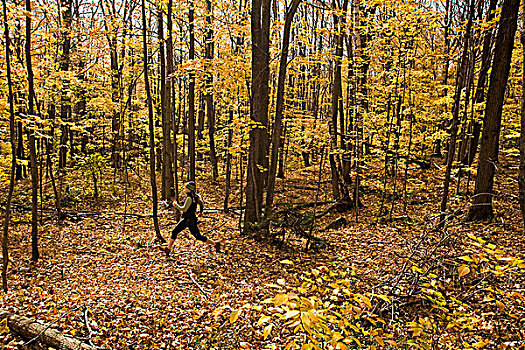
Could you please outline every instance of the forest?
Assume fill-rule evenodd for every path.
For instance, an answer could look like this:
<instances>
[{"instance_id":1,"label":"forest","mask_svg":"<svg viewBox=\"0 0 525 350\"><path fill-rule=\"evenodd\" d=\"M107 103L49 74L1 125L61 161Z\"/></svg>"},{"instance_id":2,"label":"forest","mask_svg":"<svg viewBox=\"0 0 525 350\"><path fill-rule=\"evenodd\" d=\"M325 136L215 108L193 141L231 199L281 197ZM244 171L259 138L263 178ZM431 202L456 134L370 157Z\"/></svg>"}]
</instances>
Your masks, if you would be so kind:
<instances>
[{"instance_id":1,"label":"forest","mask_svg":"<svg viewBox=\"0 0 525 350\"><path fill-rule=\"evenodd\" d=\"M525 6L515 0L2 0L0 60L0 203L1 241L0 344L3 349L265 349L286 350L407 349L524 349L525 340Z\"/></svg>"}]
</instances>

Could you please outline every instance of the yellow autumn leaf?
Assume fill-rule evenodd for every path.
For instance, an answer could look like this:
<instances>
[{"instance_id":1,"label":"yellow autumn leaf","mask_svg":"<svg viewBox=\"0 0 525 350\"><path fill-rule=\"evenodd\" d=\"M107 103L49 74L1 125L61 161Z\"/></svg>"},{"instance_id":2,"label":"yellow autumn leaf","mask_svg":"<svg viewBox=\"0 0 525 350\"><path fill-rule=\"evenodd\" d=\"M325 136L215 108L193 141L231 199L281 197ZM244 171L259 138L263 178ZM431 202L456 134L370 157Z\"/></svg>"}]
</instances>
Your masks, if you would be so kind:
<instances>
[{"instance_id":1,"label":"yellow autumn leaf","mask_svg":"<svg viewBox=\"0 0 525 350\"><path fill-rule=\"evenodd\" d=\"M485 340L481 341L471 344L472 347L477 348L482 348L489 343L489 340Z\"/></svg>"},{"instance_id":2,"label":"yellow autumn leaf","mask_svg":"<svg viewBox=\"0 0 525 350\"><path fill-rule=\"evenodd\" d=\"M348 350L348 347L342 342L338 342L337 345L337 349L346 350Z\"/></svg>"},{"instance_id":3,"label":"yellow autumn leaf","mask_svg":"<svg viewBox=\"0 0 525 350\"><path fill-rule=\"evenodd\" d=\"M281 305L287 301L287 299L288 299L286 294L279 294L275 296L273 300L274 306L277 307Z\"/></svg>"},{"instance_id":4,"label":"yellow autumn leaf","mask_svg":"<svg viewBox=\"0 0 525 350\"><path fill-rule=\"evenodd\" d=\"M231 324L235 323L238 318L240 314L242 309L239 309L235 310L231 313L230 318L230 322Z\"/></svg>"},{"instance_id":5,"label":"yellow autumn leaf","mask_svg":"<svg viewBox=\"0 0 525 350\"><path fill-rule=\"evenodd\" d=\"M290 260L286 259L279 262L283 263L281 264L286 264L291 265L295 264Z\"/></svg>"},{"instance_id":6,"label":"yellow autumn leaf","mask_svg":"<svg viewBox=\"0 0 525 350\"><path fill-rule=\"evenodd\" d=\"M303 324L303 326L308 327L312 326L311 325L311 321L308 316L308 313L306 312L302 312L301 315L301 320Z\"/></svg>"},{"instance_id":7,"label":"yellow autumn leaf","mask_svg":"<svg viewBox=\"0 0 525 350\"><path fill-rule=\"evenodd\" d=\"M470 268L468 266L464 265L463 265L458 268L458 273L460 278L470 273Z\"/></svg>"},{"instance_id":8,"label":"yellow autumn leaf","mask_svg":"<svg viewBox=\"0 0 525 350\"><path fill-rule=\"evenodd\" d=\"M265 340L268 337L272 330L273 326L274 325L270 324L266 326L263 331L263 336Z\"/></svg>"},{"instance_id":9,"label":"yellow autumn leaf","mask_svg":"<svg viewBox=\"0 0 525 350\"><path fill-rule=\"evenodd\" d=\"M382 338L378 336L374 336L374 338L379 345L383 347L384 347L385 344Z\"/></svg>"},{"instance_id":10,"label":"yellow autumn leaf","mask_svg":"<svg viewBox=\"0 0 525 350\"><path fill-rule=\"evenodd\" d=\"M264 316L261 316L257 323L257 325L261 325L267 322L271 319L271 317L266 315L262 315Z\"/></svg>"},{"instance_id":11,"label":"yellow autumn leaf","mask_svg":"<svg viewBox=\"0 0 525 350\"><path fill-rule=\"evenodd\" d=\"M296 341L291 341L293 342L288 343L285 349L286 350L295 349L297 345L295 342Z\"/></svg>"},{"instance_id":12,"label":"yellow autumn leaf","mask_svg":"<svg viewBox=\"0 0 525 350\"><path fill-rule=\"evenodd\" d=\"M296 317L300 312L296 310L292 310L288 311L284 316L284 319L288 319Z\"/></svg>"},{"instance_id":13,"label":"yellow autumn leaf","mask_svg":"<svg viewBox=\"0 0 525 350\"><path fill-rule=\"evenodd\" d=\"M0 322L0 334L6 334L10 332L10 330L7 324L7 318L5 318L1 321Z\"/></svg>"}]
</instances>

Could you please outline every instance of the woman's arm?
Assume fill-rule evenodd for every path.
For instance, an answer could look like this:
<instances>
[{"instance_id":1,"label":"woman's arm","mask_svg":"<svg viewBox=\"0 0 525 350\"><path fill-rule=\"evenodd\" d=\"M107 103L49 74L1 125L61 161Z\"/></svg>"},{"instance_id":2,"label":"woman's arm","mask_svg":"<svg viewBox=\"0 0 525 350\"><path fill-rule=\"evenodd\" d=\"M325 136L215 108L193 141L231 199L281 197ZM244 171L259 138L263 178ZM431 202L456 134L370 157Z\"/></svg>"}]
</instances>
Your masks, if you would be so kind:
<instances>
[{"instance_id":1,"label":"woman's arm","mask_svg":"<svg viewBox=\"0 0 525 350\"><path fill-rule=\"evenodd\" d=\"M192 203L191 198L188 196L185 201L183 205L182 206L180 205L176 202L173 203L176 209L177 209L182 212L186 212L188 210Z\"/></svg>"}]
</instances>

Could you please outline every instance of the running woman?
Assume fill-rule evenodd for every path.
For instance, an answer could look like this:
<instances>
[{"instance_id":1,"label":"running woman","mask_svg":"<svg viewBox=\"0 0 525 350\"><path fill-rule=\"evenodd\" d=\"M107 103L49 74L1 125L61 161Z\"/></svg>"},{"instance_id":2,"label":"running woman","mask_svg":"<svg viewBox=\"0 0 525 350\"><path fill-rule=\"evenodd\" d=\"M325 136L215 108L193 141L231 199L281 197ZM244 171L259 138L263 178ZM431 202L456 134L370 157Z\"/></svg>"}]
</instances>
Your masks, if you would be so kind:
<instances>
[{"instance_id":1,"label":"running woman","mask_svg":"<svg viewBox=\"0 0 525 350\"><path fill-rule=\"evenodd\" d=\"M220 252L220 242L215 242L212 240L201 234L197 225L197 218L196 213L198 204L200 206L199 217L202 213L204 204L200 196L196 192L196 185L194 181L190 181L185 184L187 197L186 198L183 205L181 206L176 202L172 203L175 208L182 212L182 217L173 230L168 245L165 249L166 256L169 257L175 240L178 234L186 228L189 228L191 234L198 240L215 247L216 252Z\"/></svg>"}]
</instances>

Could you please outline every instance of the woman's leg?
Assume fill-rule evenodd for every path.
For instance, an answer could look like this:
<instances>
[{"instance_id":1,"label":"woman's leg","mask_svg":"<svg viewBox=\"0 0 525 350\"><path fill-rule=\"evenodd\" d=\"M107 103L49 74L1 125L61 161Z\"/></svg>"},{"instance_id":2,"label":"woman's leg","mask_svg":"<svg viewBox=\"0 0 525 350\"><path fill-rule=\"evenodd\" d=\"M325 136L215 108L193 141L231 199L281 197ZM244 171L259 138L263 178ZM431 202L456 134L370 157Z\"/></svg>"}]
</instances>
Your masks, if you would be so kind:
<instances>
[{"instance_id":1,"label":"woman's leg","mask_svg":"<svg viewBox=\"0 0 525 350\"><path fill-rule=\"evenodd\" d=\"M177 223L177 224L173 230L165 252L169 256L175 240L178 234L179 233L187 227L187 222L184 218Z\"/></svg>"},{"instance_id":2,"label":"woman's leg","mask_svg":"<svg viewBox=\"0 0 525 350\"><path fill-rule=\"evenodd\" d=\"M220 242L216 242L212 240L201 234L199 229L197 225L197 222L192 220L188 222L188 226L191 234L198 240L209 245L214 246L216 251L220 253Z\"/></svg>"}]
</instances>

